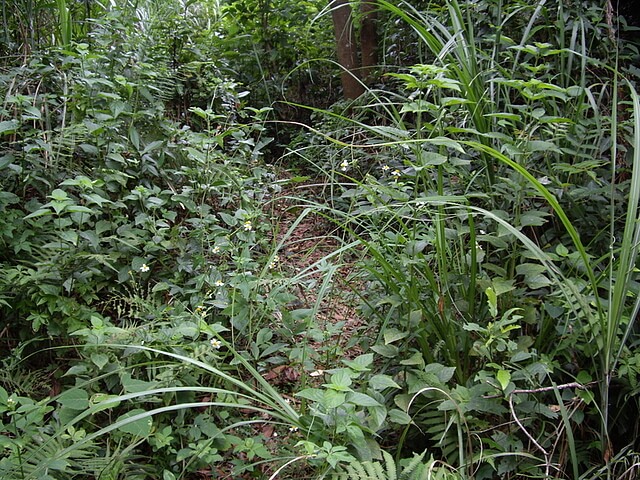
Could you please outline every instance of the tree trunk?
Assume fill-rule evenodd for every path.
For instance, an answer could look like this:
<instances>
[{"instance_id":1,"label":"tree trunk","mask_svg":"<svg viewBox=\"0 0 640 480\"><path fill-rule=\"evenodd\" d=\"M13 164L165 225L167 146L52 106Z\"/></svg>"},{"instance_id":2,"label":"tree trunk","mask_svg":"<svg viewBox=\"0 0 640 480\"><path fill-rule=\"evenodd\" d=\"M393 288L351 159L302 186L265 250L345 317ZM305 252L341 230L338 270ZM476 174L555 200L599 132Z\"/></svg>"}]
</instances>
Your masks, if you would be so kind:
<instances>
[{"instance_id":1,"label":"tree trunk","mask_svg":"<svg viewBox=\"0 0 640 480\"><path fill-rule=\"evenodd\" d=\"M330 5L334 27L337 49L338 62L344 68L341 77L344 97L347 99L354 99L360 96L364 91L364 86L360 83L358 73L358 60L356 40L352 22L352 10L348 0L332 0Z\"/></svg>"},{"instance_id":2,"label":"tree trunk","mask_svg":"<svg viewBox=\"0 0 640 480\"><path fill-rule=\"evenodd\" d=\"M363 0L361 4L362 21L360 37L361 44L362 64L361 76L368 85L372 80L373 68L378 64L377 45L378 47L377 25L377 13L375 0L368 1Z\"/></svg>"}]
</instances>

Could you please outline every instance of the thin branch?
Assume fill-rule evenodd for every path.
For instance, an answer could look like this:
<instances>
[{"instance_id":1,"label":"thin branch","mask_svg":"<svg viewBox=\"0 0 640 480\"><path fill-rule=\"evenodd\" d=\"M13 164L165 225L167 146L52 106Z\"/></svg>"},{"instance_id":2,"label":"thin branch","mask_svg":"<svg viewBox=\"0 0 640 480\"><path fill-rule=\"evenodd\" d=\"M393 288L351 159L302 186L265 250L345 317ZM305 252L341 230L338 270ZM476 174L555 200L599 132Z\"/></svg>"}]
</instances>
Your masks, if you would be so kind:
<instances>
[{"instance_id":1,"label":"thin branch","mask_svg":"<svg viewBox=\"0 0 640 480\"><path fill-rule=\"evenodd\" d=\"M509 393L510 396L518 394L537 393L552 391L556 390L561 390L569 388L577 388L582 390L586 390L591 383L587 384L582 384L575 382L554 386L548 387L542 387L534 389L515 389ZM498 398L502 397L502 394L493 395L483 396L483 398L487 399Z\"/></svg>"}]
</instances>

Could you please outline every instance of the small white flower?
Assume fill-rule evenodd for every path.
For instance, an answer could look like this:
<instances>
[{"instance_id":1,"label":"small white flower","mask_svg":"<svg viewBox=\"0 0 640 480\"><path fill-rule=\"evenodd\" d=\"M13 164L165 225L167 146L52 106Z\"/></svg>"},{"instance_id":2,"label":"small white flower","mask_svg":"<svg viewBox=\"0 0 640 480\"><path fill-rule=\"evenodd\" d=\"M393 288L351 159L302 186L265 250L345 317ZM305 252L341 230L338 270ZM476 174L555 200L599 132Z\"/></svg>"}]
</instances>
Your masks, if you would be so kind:
<instances>
[{"instance_id":1,"label":"small white flower","mask_svg":"<svg viewBox=\"0 0 640 480\"><path fill-rule=\"evenodd\" d=\"M391 175L397 177L401 176L401 174L400 170L397 169L392 172L391 171Z\"/></svg>"},{"instance_id":2,"label":"small white flower","mask_svg":"<svg viewBox=\"0 0 640 480\"><path fill-rule=\"evenodd\" d=\"M277 255L275 255L269 264L269 268L272 269L276 267L279 261L279 256Z\"/></svg>"},{"instance_id":3,"label":"small white flower","mask_svg":"<svg viewBox=\"0 0 640 480\"><path fill-rule=\"evenodd\" d=\"M143 263L139 270L143 273L145 273L149 271L150 270L149 266L145 263Z\"/></svg>"},{"instance_id":4,"label":"small white flower","mask_svg":"<svg viewBox=\"0 0 640 480\"><path fill-rule=\"evenodd\" d=\"M220 247L218 246L214 246L212 250L213 255L214 254L218 254L220 251Z\"/></svg>"},{"instance_id":5,"label":"small white flower","mask_svg":"<svg viewBox=\"0 0 640 480\"><path fill-rule=\"evenodd\" d=\"M292 433L294 433L298 431L300 429L296 426L293 426L289 428L289 431Z\"/></svg>"},{"instance_id":6,"label":"small white flower","mask_svg":"<svg viewBox=\"0 0 640 480\"><path fill-rule=\"evenodd\" d=\"M319 369L315 371L310 373L309 376L314 377L322 376L324 374L324 370Z\"/></svg>"},{"instance_id":7,"label":"small white flower","mask_svg":"<svg viewBox=\"0 0 640 480\"><path fill-rule=\"evenodd\" d=\"M210 341L210 343L211 347L217 350L218 350L221 348L222 344L220 340L213 338Z\"/></svg>"},{"instance_id":8,"label":"small white flower","mask_svg":"<svg viewBox=\"0 0 640 480\"><path fill-rule=\"evenodd\" d=\"M349 162L345 160L340 164L341 170L341 171L345 171L347 170L349 166Z\"/></svg>"},{"instance_id":9,"label":"small white flower","mask_svg":"<svg viewBox=\"0 0 640 480\"><path fill-rule=\"evenodd\" d=\"M537 179L542 185L548 185L552 183L548 176L544 176Z\"/></svg>"},{"instance_id":10,"label":"small white flower","mask_svg":"<svg viewBox=\"0 0 640 480\"><path fill-rule=\"evenodd\" d=\"M383 172L386 172L390 170L390 167L387 165L383 165L381 168Z\"/></svg>"},{"instance_id":11,"label":"small white flower","mask_svg":"<svg viewBox=\"0 0 640 480\"><path fill-rule=\"evenodd\" d=\"M246 231L252 231L253 227L252 223L250 220L246 220L243 225L243 229Z\"/></svg>"},{"instance_id":12,"label":"small white flower","mask_svg":"<svg viewBox=\"0 0 640 480\"><path fill-rule=\"evenodd\" d=\"M221 287L225 285L223 281L221 280L217 280L214 284L214 286L219 287Z\"/></svg>"}]
</instances>

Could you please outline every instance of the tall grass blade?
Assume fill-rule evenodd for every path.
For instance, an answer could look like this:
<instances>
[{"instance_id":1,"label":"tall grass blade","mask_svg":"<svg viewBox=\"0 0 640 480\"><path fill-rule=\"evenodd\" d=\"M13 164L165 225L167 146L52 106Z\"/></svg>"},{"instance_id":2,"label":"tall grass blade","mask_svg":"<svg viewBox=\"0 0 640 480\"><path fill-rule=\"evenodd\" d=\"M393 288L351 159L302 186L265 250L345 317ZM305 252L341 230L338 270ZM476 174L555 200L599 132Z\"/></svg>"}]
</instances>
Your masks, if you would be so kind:
<instances>
[{"instance_id":1,"label":"tall grass blade","mask_svg":"<svg viewBox=\"0 0 640 480\"><path fill-rule=\"evenodd\" d=\"M67 49L71 43L73 29L72 18L66 0L56 0L55 5L56 5L58 21L57 29L58 33L57 38L59 46Z\"/></svg>"}]
</instances>

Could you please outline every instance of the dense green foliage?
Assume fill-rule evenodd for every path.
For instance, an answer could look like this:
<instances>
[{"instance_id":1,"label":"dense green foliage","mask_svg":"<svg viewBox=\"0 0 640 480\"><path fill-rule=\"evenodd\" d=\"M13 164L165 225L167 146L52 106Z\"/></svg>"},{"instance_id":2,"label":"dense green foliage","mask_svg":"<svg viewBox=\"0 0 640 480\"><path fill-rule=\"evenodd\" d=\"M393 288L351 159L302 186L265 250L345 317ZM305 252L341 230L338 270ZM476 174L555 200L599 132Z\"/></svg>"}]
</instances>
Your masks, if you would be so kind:
<instances>
[{"instance_id":1,"label":"dense green foliage","mask_svg":"<svg viewBox=\"0 0 640 480\"><path fill-rule=\"evenodd\" d=\"M106 479L285 478L393 479L636 478L638 468L640 358L636 320L639 313L637 251L640 244L640 99L636 91L638 53L633 30L604 1L444 0L376 3L381 42L375 84L353 103L340 102L329 5L275 0L92 2L7 0L2 9L0 137L0 478L6 479Z\"/></svg>"}]
</instances>

